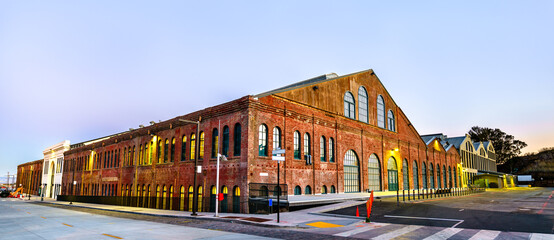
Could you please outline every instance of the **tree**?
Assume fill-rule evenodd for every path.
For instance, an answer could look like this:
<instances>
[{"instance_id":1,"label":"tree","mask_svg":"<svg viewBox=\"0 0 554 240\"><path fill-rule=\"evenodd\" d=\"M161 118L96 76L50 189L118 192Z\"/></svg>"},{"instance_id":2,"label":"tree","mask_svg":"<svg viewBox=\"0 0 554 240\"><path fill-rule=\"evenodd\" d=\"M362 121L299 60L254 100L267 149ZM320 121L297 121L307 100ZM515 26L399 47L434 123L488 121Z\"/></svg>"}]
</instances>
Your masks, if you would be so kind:
<instances>
[{"instance_id":1,"label":"tree","mask_svg":"<svg viewBox=\"0 0 554 240\"><path fill-rule=\"evenodd\" d=\"M468 133L473 141L491 141L495 150L497 164L502 164L510 159L515 157L521 154L521 149L527 146L525 142L518 140L514 139L514 136L507 134L499 129L497 128L493 129L484 127L474 126Z\"/></svg>"}]
</instances>

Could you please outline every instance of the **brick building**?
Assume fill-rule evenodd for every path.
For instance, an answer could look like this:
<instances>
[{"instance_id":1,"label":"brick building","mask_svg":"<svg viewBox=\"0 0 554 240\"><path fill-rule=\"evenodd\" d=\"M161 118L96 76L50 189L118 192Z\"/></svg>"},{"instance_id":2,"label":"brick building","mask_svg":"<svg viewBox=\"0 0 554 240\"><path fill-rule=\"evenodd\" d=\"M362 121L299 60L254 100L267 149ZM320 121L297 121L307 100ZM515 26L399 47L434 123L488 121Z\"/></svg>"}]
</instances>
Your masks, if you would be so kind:
<instances>
[{"instance_id":1,"label":"brick building","mask_svg":"<svg viewBox=\"0 0 554 240\"><path fill-rule=\"evenodd\" d=\"M43 160L38 160L18 165L17 170L17 175L16 188L23 187L23 192L32 194L37 195L39 194L41 185L42 174Z\"/></svg>"},{"instance_id":2,"label":"brick building","mask_svg":"<svg viewBox=\"0 0 554 240\"><path fill-rule=\"evenodd\" d=\"M194 187L199 197L198 211L212 211L216 193L221 192L226 196L221 205L222 211L247 212L252 184L273 184L277 182L277 162L271 159L273 149L286 149L285 160L281 167L281 184L286 184L286 193L291 194L323 194L357 192L370 190L383 191L430 186L430 180L440 176L429 172L430 166L445 169L455 168L460 159L456 151L428 146L390 95L372 70L341 76L329 74L310 79L268 92L251 96L246 96L236 100L144 127L115 135L85 146L76 146L66 152L63 178L64 194L84 196L129 197L136 205L181 210L192 210L192 199ZM215 188L216 160L219 145L228 161L222 163L220 173L220 189ZM197 156L202 169L197 178L197 186L193 187L194 160ZM184 122L179 119L194 121L201 119L199 133L197 137L197 125ZM444 180L435 187L453 187L453 181ZM75 188L69 187L75 181ZM199 151L194 150L198 143Z\"/></svg>"}]
</instances>

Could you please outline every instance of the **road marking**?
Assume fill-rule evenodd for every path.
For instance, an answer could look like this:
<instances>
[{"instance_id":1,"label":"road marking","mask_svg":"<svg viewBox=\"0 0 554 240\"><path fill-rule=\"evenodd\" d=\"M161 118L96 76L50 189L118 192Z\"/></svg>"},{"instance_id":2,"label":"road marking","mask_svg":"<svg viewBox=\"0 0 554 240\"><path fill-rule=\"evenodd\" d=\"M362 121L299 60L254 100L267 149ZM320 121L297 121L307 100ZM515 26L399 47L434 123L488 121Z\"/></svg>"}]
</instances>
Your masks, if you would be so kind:
<instances>
[{"instance_id":1,"label":"road marking","mask_svg":"<svg viewBox=\"0 0 554 240\"><path fill-rule=\"evenodd\" d=\"M30 212L26 212L28 214L32 214Z\"/></svg>"},{"instance_id":2,"label":"road marking","mask_svg":"<svg viewBox=\"0 0 554 240\"><path fill-rule=\"evenodd\" d=\"M410 225L403 228L390 232L381 235L374 238L372 239L379 240L386 240L394 238L405 234L423 227L423 226Z\"/></svg>"},{"instance_id":3,"label":"road marking","mask_svg":"<svg viewBox=\"0 0 554 240\"><path fill-rule=\"evenodd\" d=\"M108 234L102 234L102 235L110 237L117 239L123 239L123 238L116 236Z\"/></svg>"},{"instance_id":4,"label":"road marking","mask_svg":"<svg viewBox=\"0 0 554 240\"><path fill-rule=\"evenodd\" d=\"M464 209L460 209L459 211L462 212L460 211L464 211Z\"/></svg>"},{"instance_id":5,"label":"road marking","mask_svg":"<svg viewBox=\"0 0 554 240\"><path fill-rule=\"evenodd\" d=\"M352 230L347 231L335 234L334 235L334 236L349 237L349 236L364 232L374 229L389 225L388 223L370 223L364 227L358 227Z\"/></svg>"},{"instance_id":6,"label":"road marking","mask_svg":"<svg viewBox=\"0 0 554 240\"><path fill-rule=\"evenodd\" d=\"M73 227L73 226L65 223L61 223L64 225L69 227Z\"/></svg>"},{"instance_id":7,"label":"road marking","mask_svg":"<svg viewBox=\"0 0 554 240\"><path fill-rule=\"evenodd\" d=\"M472 237L471 236L470 240L488 240L488 239L492 240L496 238L501 232L499 231L482 230L480 231Z\"/></svg>"},{"instance_id":8,"label":"road marking","mask_svg":"<svg viewBox=\"0 0 554 240\"><path fill-rule=\"evenodd\" d=\"M335 224L319 221L317 222L315 222L307 224L306 225L319 228L329 228L342 227L345 225L341 225Z\"/></svg>"},{"instance_id":9,"label":"road marking","mask_svg":"<svg viewBox=\"0 0 554 240\"><path fill-rule=\"evenodd\" d=\"M40 218L46 219L46 217L42 217Z\"/></svg>"},{"instance_id":10,"label":"road marking","mask_svg":"<svg viewBox=\"0 0 554 240\"><path fill-rule=\"evenodd\" d=\"M428 220L445 221L452 221L459 222L452 226L450 227L453 228L464 222L464 220L459 219L455 219L437 218L432 218L420 217L404 216L400 216L384 215L384 217L395 218L400 218L413 219Z\"/></svg>"},{"instance_id":11,"label":"road marking","mask_svg":"<svg viewBox=\"0 0 554 240\"><path fill-rule=\"evenodd\" d=\"M554 238L554 235L552 234L545 234L535 233L531 233L530 237L528 238L531 240L549 240Z\"/></svg>"},{"instance_id":12,"label":"road marking","mask_svg":"<svg viewBox=\"0 0 554 240\"><path fill-rule=\"evenodd\" d=\"M425 240L441 240L446 239L454 235L463 230L464 229L449 228L447 228L434 234L424 239Z\"/></svg>"}]
</instances>

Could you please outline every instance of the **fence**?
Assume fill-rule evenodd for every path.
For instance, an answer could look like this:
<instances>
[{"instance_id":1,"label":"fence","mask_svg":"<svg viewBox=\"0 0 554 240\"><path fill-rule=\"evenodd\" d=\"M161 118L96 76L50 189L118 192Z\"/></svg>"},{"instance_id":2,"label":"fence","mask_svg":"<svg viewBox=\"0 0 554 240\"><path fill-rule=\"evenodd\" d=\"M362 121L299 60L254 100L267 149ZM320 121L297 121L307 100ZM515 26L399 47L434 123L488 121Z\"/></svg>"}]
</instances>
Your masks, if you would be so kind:
<instances>
[{"instance_id":1,"label":"fence","mask_svg":"<svg viewBox=\"0 0 554 240\"><path fill-rule=\"evenodd\" d=\"M283 184L277 185L278 184L256 183L249 183L249 198L248 202L249 206L249 212L251 213L264 214L277 212L277 208L279 207L281 211L288 211L288 197L287 184ZM278 207L277 198L280 202Z\"/></svg>"},{"instance_id":2,"label":"fence","mask_svg":"<svg viewBox=\"0 0 554 240\"><path fill-rule=\"evenodd\" d=\"M400 197L404 201L428 199L444 197L458 196L462 196L477 193L484 192L486 188L443 188L439 189L414 189L397 191L397 202L400 202Z\"/></svg>"}]
</instances>

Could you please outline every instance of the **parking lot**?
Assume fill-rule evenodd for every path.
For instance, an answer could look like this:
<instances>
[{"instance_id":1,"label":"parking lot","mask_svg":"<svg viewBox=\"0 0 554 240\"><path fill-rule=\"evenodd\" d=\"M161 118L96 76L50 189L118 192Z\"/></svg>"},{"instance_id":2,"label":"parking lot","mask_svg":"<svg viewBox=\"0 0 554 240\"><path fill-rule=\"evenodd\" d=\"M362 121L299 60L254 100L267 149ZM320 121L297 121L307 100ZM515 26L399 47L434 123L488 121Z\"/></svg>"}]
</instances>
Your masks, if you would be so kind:
<instances>
[{"instance_id":1,"label":"parking lot","mask_svg":"<svg viewBox=\"0 0 554 240\"><path fill-rule=\"evenodd\" d=\"M466 196L408 201L397 203L396 198L374 200L370 221L385 223L446 227L477 229L518 232L553 233L554 217L554 208L552 196L554 188L517 188L513 189L489 189L485 192ZM359 205L327 212L333 214L355 216L357 207L361 217L366 217L365 203Z\"/></svg>"}]
</instances>

